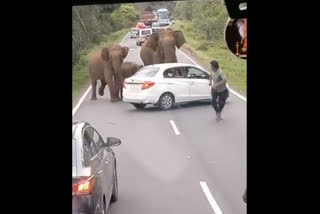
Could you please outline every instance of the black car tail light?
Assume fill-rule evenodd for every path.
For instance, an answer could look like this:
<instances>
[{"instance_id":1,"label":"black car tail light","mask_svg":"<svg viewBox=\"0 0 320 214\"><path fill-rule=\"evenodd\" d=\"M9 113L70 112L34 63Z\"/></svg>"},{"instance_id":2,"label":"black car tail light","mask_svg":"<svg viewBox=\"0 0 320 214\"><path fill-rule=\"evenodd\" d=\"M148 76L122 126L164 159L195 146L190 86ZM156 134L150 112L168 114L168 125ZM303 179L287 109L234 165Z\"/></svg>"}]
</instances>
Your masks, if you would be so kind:
<instances>
[{"instance_id":1,"label":"black car tail light","mask_svg":"<svg viewBox=\"0 0 320 214\"><path fill-rule=\"evenodd\" d=\"M94 182L94 178L93 176L88 179L82 180L72 185L72 195L87 195L92 193L92 189Z\"/></svg>"}]
</instances>

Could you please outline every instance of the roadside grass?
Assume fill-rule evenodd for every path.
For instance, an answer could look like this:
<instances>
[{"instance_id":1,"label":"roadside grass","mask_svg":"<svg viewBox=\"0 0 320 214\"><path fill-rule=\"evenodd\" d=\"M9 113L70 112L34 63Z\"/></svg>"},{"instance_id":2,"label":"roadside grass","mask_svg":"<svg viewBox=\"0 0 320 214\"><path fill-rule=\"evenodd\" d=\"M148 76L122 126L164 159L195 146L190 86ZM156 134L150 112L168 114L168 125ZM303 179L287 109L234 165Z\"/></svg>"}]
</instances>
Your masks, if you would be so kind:
<instances>
[{"instance_id":1,"label":"roadside grass","mask_svg":"<svg viewBox=\"0 0 320 214\"><path fill-rule=\"evenodd\" d=\"M180 20L176 20L176 22L170 27L176 30L180 30L183 32L187 42L182 46L182 50L186 50L192 54L197 60L201 66L210 71L211 71L209 62L214 59L215 59L219 62L220 66L227 78L230 86L235 89L243 95L246 96L247 80L247 65L246 60L240 59L232 54L227 47L224 41L211 41L205 40L202 36L195 32L192 26L190 21Z\"/></svg>"},{"instance_id":2,"label":"roadside grass","mask_svg":"<svg viewBox=\"0 0 320 214\"><path fill-rule=\"evenodd\" d=\"M72 66L72 102L74 105L74 102L78 99L80 94L89 84L88 62L89 57L94 53L103 47L108 46L115 44L119 44L120 42L123 38L129 31L129 29L123 29L121 30L113 33L107 36L103 36L103 37L102 41L98 44L96 44L89 48L84 50L81 52L81 56L77 64L76 64Z\"/></svg>"}]
</instances>

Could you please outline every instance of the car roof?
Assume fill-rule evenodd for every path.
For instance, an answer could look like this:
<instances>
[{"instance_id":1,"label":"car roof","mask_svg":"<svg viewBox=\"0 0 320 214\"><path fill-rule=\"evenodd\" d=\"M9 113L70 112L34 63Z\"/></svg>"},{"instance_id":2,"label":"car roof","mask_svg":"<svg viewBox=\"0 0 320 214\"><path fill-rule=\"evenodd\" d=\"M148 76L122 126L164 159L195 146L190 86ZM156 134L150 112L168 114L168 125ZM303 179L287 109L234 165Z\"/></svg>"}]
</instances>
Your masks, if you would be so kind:
<instances>
[{"instance_id":1,"label":"car roof","mask_svg":"<svg viewBox=\"0 0 320 214\"><path fill-rule=\"evenodd\" d=\"M158 67L162 70L176 67L189 67L189 66L198 68L202 70L204 70L203 68L198 66L194 64L182 63L160 63L162 64L157 64L145 66L143 67Z\"/></svg>"}]
</instances>

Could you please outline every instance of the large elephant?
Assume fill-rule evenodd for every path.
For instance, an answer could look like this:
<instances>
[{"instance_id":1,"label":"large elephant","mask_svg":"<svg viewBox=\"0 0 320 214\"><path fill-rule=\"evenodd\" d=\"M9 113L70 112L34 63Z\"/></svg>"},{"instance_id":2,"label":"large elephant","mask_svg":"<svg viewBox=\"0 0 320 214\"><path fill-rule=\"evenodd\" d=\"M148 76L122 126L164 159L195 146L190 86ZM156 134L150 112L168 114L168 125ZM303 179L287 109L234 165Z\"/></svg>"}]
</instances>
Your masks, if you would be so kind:
<instances>
[{"instance_id":1,"label":"large elephant","mask_svg":"<svg viewBox=\"0 0 320 214\"><path fill-rule=\"evenodd\" d=\"M164 30L156 33L153 33L143 45L140 52L140 56L145 66L148 65L163 63L172 63L177 62L176 51L176 47L179 49L186 41L182 31L175 31L170 28Z\"/></svg>"},{"instance_id":2,"label":"large elephant","mask_svg":"<svg viewBox=\"0 0 320 214\"><path fill-rule=\"evenodd\" d=\"M97 80L101 80L101 85L99 89L99 95L102 96L104 95L104 90L107 83L109 88L111 98L111 102L116 102L121 100L119 96L120 89L122 88L123 76L121 71L121 67L124 59L128 54L129 48L125 46L115 45L110 46L112 47L106 47L91 56L89 60L89 75L91 79L92 89L92 95L91 99L96 101L96 90Z\"/></svg>"},{"instance_id":3,"label":"large elephant","mask_svg":"<svg viewBox=\"0 0 320 214\"><path fill-rule=\"evenodd\" d=\"M124 62L122 66L121 65L121 70L123 77L123 79L129 78L130 77L136 73L139 69L143 67L143 65L139 65L135 63L131 62ZM122 88L123 90L122 86L120 92L120 97L123 98L122 93Z\"/></svg>"}]
</instances>

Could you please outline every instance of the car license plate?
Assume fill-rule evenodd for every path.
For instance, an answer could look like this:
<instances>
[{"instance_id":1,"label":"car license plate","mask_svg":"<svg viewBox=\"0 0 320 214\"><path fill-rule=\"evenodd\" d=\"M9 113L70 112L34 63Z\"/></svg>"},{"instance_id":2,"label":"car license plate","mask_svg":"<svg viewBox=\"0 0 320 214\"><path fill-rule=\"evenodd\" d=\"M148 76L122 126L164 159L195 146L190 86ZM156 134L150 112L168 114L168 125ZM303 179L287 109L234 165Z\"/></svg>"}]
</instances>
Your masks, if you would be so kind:
<instances>
[{"instance_id":1,"label":"car license plate","mask_svg":"<svg viewBox=\"0 0 320 214\"><path fill-rule=\"evenodd\" d=\"M138 84L130 84L130 89L131 91L135 91L135 92L140 90L141 86Z\"/></svg>"}]
</instances>

